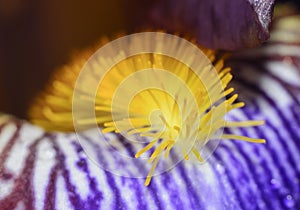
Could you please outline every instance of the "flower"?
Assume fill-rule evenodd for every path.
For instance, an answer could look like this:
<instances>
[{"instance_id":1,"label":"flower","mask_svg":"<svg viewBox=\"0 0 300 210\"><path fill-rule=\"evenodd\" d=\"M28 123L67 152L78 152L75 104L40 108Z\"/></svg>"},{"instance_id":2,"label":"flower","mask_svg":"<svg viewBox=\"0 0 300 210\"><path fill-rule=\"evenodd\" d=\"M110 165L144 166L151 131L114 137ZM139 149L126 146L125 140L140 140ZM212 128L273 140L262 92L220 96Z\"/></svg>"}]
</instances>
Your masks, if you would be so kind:
<instances>
[{"instance_id":1,"label":"flower","mask_svg":"<svg viewBox=\"0 0 300 210\"><path fill-rule=\"evenodd\" d=\"M233 93L234 88L227 88L232 77L230 69L223 67L223 59L216 60L215 52L204 48L200 51L196 46L181 38L160 32L143 32L120 38L110 43L106 44L87 60L87 56L92 50L84 52L68 65L57 71L56 75L49 83L48 88L33 104L30 114L30 119L33 123L54 131L62 130L73 131L74 124L77 132L92 127L95 120L105 138L105 133L114 132L123 135L130 142L132 136L136 143L144 144L146 140L141 141L135 136L151 138L136 152L135 157L138 158L145 153L149 155L149 161L152 165L144 185L148 186L156 168L162 156L167 158L177 146L183 159L189 159L190 155L194 155L201 163L207 158L202 156L204 147L213 139L235 139L258 143L265 143L264 139L247 137L243 135L222 134L216 135L223 127L245 127L261 125L264 121L225 121L224 116L230 111L244 106L244 102L236 102L238 95Z\"/></svg>"},{"instance_id":2,"label":"flower","mask_svg":"<svg viewBox=\"0 0 300 210\"><path fill-rule=\"evenodd\" d=\"M14 207L32 209L36 208L61 209L110 209L114 208L127 209L212 209L299 209L299 167L296 162L299 158L299 90L298 86L299 74L298 56L294 53L293 49L298 49L275 40L269 44L258 50L248 51L248 54L231 63L240 68L234 83L243 100L248 104L243 110L235 110L227 117L232 120L240 120L261 117L265 119L267 126L250 129L229 129L229 133L240 134L250 134L256 136L265 137L269 140L266 146L227 141L222 143L208 162L200 167L195 163L180 162L174 169L157 177L148 188L143 187L143 180L120 177L101 169L89 161L76 140L75 134L53 133L46 133L39 128L24 122L2 115L0 119L0 169L1 185L0 209L13 209ZM124 166L122 160L110 155L110 152L97 146L98 139L94 139L98 131L92 130L82 134L87 144L99 160L106 164ZM131 147L126 142L112 134L108 140L114 143L117 148L124 148L128 153L132 153ZM125 168L130 173L134 173L137 168ZM293 32L297 34L297 29L292 28ZM143 170L141 165L137 165L138 169Z\"/></svg>"}]
</instances>

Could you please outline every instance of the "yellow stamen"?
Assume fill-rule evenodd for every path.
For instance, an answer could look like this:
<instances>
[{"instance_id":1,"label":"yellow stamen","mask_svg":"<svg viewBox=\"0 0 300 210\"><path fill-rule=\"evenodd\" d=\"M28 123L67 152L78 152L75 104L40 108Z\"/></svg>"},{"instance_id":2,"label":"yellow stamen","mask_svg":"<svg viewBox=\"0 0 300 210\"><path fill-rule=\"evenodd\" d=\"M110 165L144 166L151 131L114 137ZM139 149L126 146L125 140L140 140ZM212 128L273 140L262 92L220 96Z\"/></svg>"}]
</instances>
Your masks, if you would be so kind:
<instances>
[{"instance_id":1,"label":"yellow stamen","mask_svg":"<svg viewBox=\"0 0 300 210\"><path fill-rule=\"evenodd\" d=\"M243 136L228 134L223 134L221 138L224 139L231 139L240 140L256 143L264 143L266 142L265 139L251 138Z\"/></svg>"},{"instance_id":2,"label":"yellow stamen","mask_svg":"<svg viewBox=\"0 0 300 210\"><path fill-rule=\"evenodd\" d=\"M155 150L150 154L149 161L152 165L145 182L145 186L149 185L158 162L164 153L164 157L168 158L173 147L180 145L180 150L183 154L184 159L189 160L189 151L201 162L205 161L200 152L191 144L205 145L221 127L245 127L263 125L263 121L226 122L223 117L230 111L244 106L244 102L236 102L238 94L231 95L234 91L233 87L226 89L233 77L230 72L230 68L224 66L224 59L215 60L215 52L207 49L201 49L215 66L203 60L196 59L194 54L186 55L186 49L179 45L177 50L172 43L169 48L185 58L186 63L162 53L146 53L142 52L122 60L113 66L109 66L111 58L100 57L98 61L112 68L108 72L98 67L98 63L92 63L92 73L106 72L99 84L93 76L87 80L89 84L81 86L82 94L78 101L83 104L93 102L95 118L86 117L84 113L80 115L80 119L76 119L75 123L87 127L95 123L102 128L102 133L114 132L129 135L137 135L150 138L149 143L135 154L136 159L151 149ZM50 130L72 131L74 129L72 115L72 98L76 80L82 67L94 51L88 50L77 57L68 65L59 70L54 76L47 89L36 101L31 108L29 114L31 121ZM223 134L220 138L240 140L257 143L265 143L265 140L230 134ZM97 86L96 97L89 91L89 85ZM189 65L196 62L200 70L194 71ZM161 48L165 43L152 43L154 48ZM129 85L123 87L125 79L131 79ZM138 77L131 76L142 72L147 69ZM125 54L122 50L117 55ZM118 91L123 93L116 97Z\"/></svg>"}]
</instances>

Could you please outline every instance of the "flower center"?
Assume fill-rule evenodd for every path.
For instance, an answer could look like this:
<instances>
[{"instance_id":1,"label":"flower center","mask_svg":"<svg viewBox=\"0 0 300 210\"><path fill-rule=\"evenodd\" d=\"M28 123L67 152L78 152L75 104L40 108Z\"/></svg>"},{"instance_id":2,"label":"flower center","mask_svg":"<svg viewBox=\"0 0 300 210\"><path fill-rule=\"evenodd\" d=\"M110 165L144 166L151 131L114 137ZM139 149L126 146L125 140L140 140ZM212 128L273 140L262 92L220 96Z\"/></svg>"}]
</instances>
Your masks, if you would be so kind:
<instances>
[{"instance_id":1,"label":"flower center","mask_svg":"<svg viewBox=\"0 0 300 210\"><path fill-rule=\"evenodd\" d=\"M233 93L234 89L227 87L232 78L229 68L223 68L223 59L216 60L214 51L206 49L199 50L196 46L178 37L162 33L146 32L118 39L102 47L88 60L92 52L88 51L83 53L70 64L64 67L55 75L48 88L36 101L29 113L31 121L50 130L57 130L72 131L73 127L78 131L90 128L100 127L103 133L113 132L122 134L129 140L132 135L145 137L148 141L146 145L142 142L142 148L136 151L135 158L139 157L145 153L149 155L149 161L152 165L144 185L149 184L160 159L163 155L167 158L172 149L177 148L184 159L188 159L191 152L201 163L207 157L202 157L201 151L208 141L215 139L233 139L259 143L264 143L265 140L230 134L215 135L219 129L226 127L243 127L261 125L263 121L226 122L224 116L231 110L243 107L244 102L236 102L238 95Z\"/></svg>"}]
</instances>

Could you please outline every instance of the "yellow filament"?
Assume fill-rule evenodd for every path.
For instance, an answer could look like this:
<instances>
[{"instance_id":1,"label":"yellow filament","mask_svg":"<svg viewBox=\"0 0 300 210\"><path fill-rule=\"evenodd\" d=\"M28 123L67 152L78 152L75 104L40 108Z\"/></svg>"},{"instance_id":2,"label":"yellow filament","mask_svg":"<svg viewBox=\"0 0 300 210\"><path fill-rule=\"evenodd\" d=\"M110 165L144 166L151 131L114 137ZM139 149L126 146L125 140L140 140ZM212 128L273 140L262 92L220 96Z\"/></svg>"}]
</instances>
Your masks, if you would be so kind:
<instances>
[{"instance_id":1,"label":"yellow filament","mask_svg":"<svg viewBox=\"0 0 300 210\"><path fill-rule=\"evenodd\" d=\"M265 139L251 138L243 136L228 134L224 134L220 137L223 139L231 139L240 140L256 143L264 143L266 142Z\"/></svg>"},{"instance_id":2,"label":"yellow filament","mask_svg":"<svg viewBox=\"0 0 300 210\"><path fill-rule=\"evenodd\" d=\"M258 126L262 125L266 122L264 121L256 121L252 120L254 121L249 121L233 122L226 122L226 127L243 127Z\"/></svg>"},{"instance_id":3,"label":"yellow filament","mask_svg":"<svg viewBox=\"0 0 300 210\"><path fill-rule=\"evenodd\" d=\"M195 155L199 162L204 162L204 161L198 150L197 150L194 146L192 150L194 154Z\"/></svg>"},{"instance_id":4,"label":"yellow filament","mask_svg":"<svg viewBox=\"0 0 300 210\"><path fill-rule=\"evenodd\" d=\"M144 185L147 186L149 185L152 178L152 176L157 165L159 160L159 157L156 157L150 170L148 174L145 182Z\"/></svg>"}]
</instances>

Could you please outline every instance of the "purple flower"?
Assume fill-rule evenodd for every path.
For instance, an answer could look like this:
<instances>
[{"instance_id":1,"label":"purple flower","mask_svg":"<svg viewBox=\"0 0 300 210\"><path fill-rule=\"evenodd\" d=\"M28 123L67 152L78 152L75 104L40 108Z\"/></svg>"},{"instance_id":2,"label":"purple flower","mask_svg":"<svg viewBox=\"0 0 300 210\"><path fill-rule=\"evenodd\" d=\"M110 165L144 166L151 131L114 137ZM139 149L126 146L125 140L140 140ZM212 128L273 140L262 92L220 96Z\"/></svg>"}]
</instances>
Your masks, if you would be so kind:
<instances>
[{"instance_id":1,"label":"purple flower","mask_svg":"<svg viewBox=\"0 0 300 210\"><path fill-rule=\"evenodd\" d=\"M236 109L227 116L229 120L263 119L267 122L265 126L243 129L227 129L232 134L242 134L267 139L267 144L261 145L230 141L223 141L208 162L202 165L193 162L183 161L171 170L155 177L149 187L144 187L144 179L129 178L116 175L100 168L88 158L77 140L76 134L46 132L38 127L4 114L0 114L0 209L76 209L80 210L107 209L237 209L300 209L300 166L298 162L300 158L300 55L300 33L299 28L300 16L288 16L278 20L275 26L270 42L262 47L236 54L229 62L235 69L235 78L233 85L240 94L241 99L246 102L247 106L241 110ZM95 130L90 130L80 134L83 138L85 143L103 164L117 165L130 173L143 169L143 164L128 167L98 144L99 139L95 139ZM117 148L125 150L128 154L132 155L131 145L122 140L116 135L109 135L107 140L113 142Z\"/></svg>"}]
</instances>

